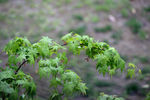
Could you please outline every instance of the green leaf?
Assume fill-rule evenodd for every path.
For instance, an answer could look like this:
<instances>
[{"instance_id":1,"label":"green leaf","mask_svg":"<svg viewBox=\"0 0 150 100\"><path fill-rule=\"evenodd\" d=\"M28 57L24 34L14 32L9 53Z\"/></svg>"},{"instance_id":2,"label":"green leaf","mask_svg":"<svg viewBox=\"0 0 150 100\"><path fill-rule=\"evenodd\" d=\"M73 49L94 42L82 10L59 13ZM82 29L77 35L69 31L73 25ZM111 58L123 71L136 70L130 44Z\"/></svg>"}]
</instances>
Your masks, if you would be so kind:
<instances>
[{"instance_id":1,"label":"green leaf","mask_svg":"<svg viewBox=\"0 0 150 100\"><path fill-rule=\"evenodd\" d=\"M15 55L11 55L8 57L8 61L10 65L14 64L15 66L17 63L16 56Z\"/></svg>"},{"instance_id":2,"label":"green leaf","mask_svg":"<svg viewBox=\"0 0 150 100\"><path fill-rule=\"evenodd\" d=\"M64 82L63 88L64 86L63 91L66 95L72 95L73 91L75 87L74 83L70 82L66 82L65 84Z\"/></svg>"},{"instance_id":3,"label":"green leaf","mask_svg":"<svg viewBox=\"0 0 150 100\"><path fill-rule=\"evenodd\" d=\"M136 66L132 63L128 63L128 66L132 68L136 68Z\"/></svg>"},{"instance_id":4,"label":"green leaf","mask_svg":"<svg viewBox=\"0 0 150 100\"><path fill-rule=\"evenodd\" d=\"M57 78L52 78L50 81L50 87L58 87L56 86L61 85L61 79Z\"/></svg>"},{"instance_id":5,"label":"green leaf","mask_svg":"<svg viewBox=\"0 0 150 100\"><path fill-rule=\"evenodd\" d=\"M38 73L40 76L41 77L49 77L51 73L51 69L48 67L42 67L44 68L39 68Z\"/></svg>"},{"instance_id":6,"label":"green leaf","mask_svg":"<svg viewBox=\"0 0 150 100\"><path fill-rule=\"evenodd\" d=\"M60 58L61 63L67 64L68 60L65 52L61 53L59 53L58 56L58 58Z\"/></svg>"},{"instance_id":7,"label":"green leaf","mask_svg":"<svg viewBox=\"0 0 150 100\"><path fill-rule=\"evenodd\" d=\"M30 64L34 64L35 63L34 56L33 55L29 55L28 58L28 60Z\"/></svg>"},{"instance_id":8,"label":"green leaf","mask_svg":"<svg viewBox=\"0 0 150 100\"><path fill-rule=\"evenodd\" d=\"M17 58L17 62L23 62L24 59L26 59L26 55L23 53L21 53Z\"/></svg>"},{"instance_id":9,"label":"green leaf","mask_svg":"<svg viewBox=\"0 0 150 100\"><path fill-rule=\"evenodd\" d=\"M14 92L14 89L12 88L11 87L8 83L0 81L0 92L3 92L7 94L10 94Z\"/></svg>"},{"instance_id":10,"label":"green leaf","mask_svg":"<svg viewBox=\"0 0 150 100\"><path fill-rule=\"evenodd\" d=\"M57 92L53 92L51 96L50 95L50 100L62 100L61 96L63 96Z\"/></svg>"},{"instance_id":11,"label":"green leaf","mask_svg":"<svg viewBox=\"0 0 150 100\"><path fill-rule=\"evenodd\" d=\"M77 88L84 94L86 94L86 90L88 89L85 84L86 83L79 83Z\"/></svg>"},{"instance_id":12,"label":"green leaf","mask_svg":"<svg viewBox=\"0 0 150 100\"><path fill-rule=\"evenodd\" d=\"M114 76L115 72L115 67L114 69L110 69L109 71L109 75L112 77L113 74Z\"/></svg>"},{"instance_id":13,"label":"green leaf","mask_svg":"<svg viewBox=\"0 0 150 100\"><path fill-rule=\"evenodd\" d=\"M72 34L73 33L68 33L70 34L67 34L60 39L63 40L67 42L67 40L71 38Z\"/></svg>"},{"instance_id":14,"label":"green leaf","mask_svg":"<svg viewBox=\"0 0 150 100\"><path fill-rule=\"evenodd\" d=\"M34 82L26 82L26 85L25 83L23 87L27 90L26 91L28 97L32 97L32 99L34 95L35 97L36 91L36 84L35 86Z\"/></svg>"},{"instance_id":15,"label":"green leaf","mask_svg":"<svg viewBox=\"0 0 150 100\"><path fill-rule=\"evenodd\" d=\"M100 95L97 100L125 100L122 98L118 97L114 95L109 95L102 93L100 93Z\"/></svg>"},{"instance_id":16,"label":"green leaf","mask_svg":"<svg viewBox=\"0 0 150 100\"><path fill-rule=\"evenodd\" d=\"M134 75L135 77L135 69L128 69L127 72L127 77L128 75L131 79Z\"/></svg>"},{"instance_id":17,"label":"green leaf","mask_svg":"<svg viewBox=\"0 0 150 100\"><path fill-rule=\"evenodd\" d=\"M42 37L42 38L39 42L44 45L51 45L52 43L52 39L51 39L47 37Z\"/></svg>"},{"instance_id":18,"label":"green leaf","mask_svg":"<svg viewBox=\"0 0 150 100\"><path fill-rule=\"evenodd\" d=\"M0 72L0 81L4 79L13 79L13 74L14 74L12 70L8 70Z\"/></svg>"}]
</instances>

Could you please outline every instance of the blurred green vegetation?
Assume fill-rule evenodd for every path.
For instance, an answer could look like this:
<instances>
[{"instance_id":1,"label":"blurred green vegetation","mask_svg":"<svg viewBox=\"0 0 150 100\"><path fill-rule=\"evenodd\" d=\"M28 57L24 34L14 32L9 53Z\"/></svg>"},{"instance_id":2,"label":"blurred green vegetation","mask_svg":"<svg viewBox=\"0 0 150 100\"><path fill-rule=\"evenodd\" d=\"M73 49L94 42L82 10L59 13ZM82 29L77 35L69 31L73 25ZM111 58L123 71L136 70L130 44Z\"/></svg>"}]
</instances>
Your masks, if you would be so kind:
<instances>
[{"instance_id":1,"label":"blurred green vegetation","mask_svg":"<svg viewBox=\"0 0 150 100\"><path fill-rule=\"evenodd\" d=\"M5 3L9 1L10 0L0 0L0 3Z\"/></svg>"},{"instance_id":2,"label":"blurred green vegetation","mask_svg":"<svg viewBox=\"0 0 150 100\"><path fill-rule=\"evenodd\" d=\"M147 38L147 34L144 30L140 30L138 34L138 36L141 37L139 38L143 40Z\"/></svg>"},{"instance_id":3,"label":"blurred green vegetation","mask_svg":"<svg viewBox=\"0 0 150 100\"><path fill-rule=\"evenodd\" d=\"M124 55L120 54L122 55L120 55L123 60L127 62L128 60L128 56Z\"/></svg>"},{"instance_id":4,"label":"blurred green vegetation","mask_svg":"<svg viewBox=\"0 0 150 100\"><path fill-rule=\"evenodd\" d=\"M95 81L95 86L100 87L109 87L116 86L116 83L104 80L99 80Z\"/></svg>"},{"instance_id":5,"label":"blurred green vegetation","mask_svg":"<svg viewBox=\"0 0 150 100\"><path fill-rule=\"evenodd\" d=\"M148 75L149 74L150 76L150 66L148 65L149 66L144 66L144 68L142 70L142 75Z\"/></svg>"},{"instance_id":6,"label":"blurred green vegetation","mask_svg":"<svg viewBox=\"0 0 150 100\"><path fill-rule=\"evenodd\" d=\"M150 6L148 6L144 8L144 11L149 12L150 12Z\"/></svg>"},{"instance_id":7,"label":"blurred green vegetation","mask_svg":"<svg viewBox=\"0 0 150 100\"><path fill-rule=\"evenodd\" d=\"M129 95L134 95L139 93L141 88L142 87L138 84L140 83L134 82L130 82L132 83L127 84L125 88L126 88L126 93Z\"/></svg>"},{"instance_id":8,"label":"blurred green vegetation","mask_svg":"<svg viewBox=\"0 0 150 100\"><path fill-rule=\"evenodd\" d=\"M149 62L149 60L150 57L149 56L136 56L132 57L136 60L139 60L136 62L147 63Z\"/></svg>"},{"instance_id":9,"label":"blurred green vegetation","mask_svg":"<svg viewBox=\"0 0 150 100\"><path fill-rule=\"evenodd\" d=\"M115 41L113 42L116 44L123 38L122 35L122 31L118 31L114 32L111 36Z\"/></svg>"},{"instance_id":10,"label":"blurred green vegetation","mask_svg":"<svg viewBox=\"0 0 150 100\"><path fill-rule=\"evenodd\" d=\"M150 100L150 91L147 95L145 100Z\"/></svg>"},{"instance_id":11,"label":"blurred green vegetation","mask_svg":"<svg viewBox=\"0 0 150 100\"><path fill-rule=\"evenodd\" d=\"M115 7L115 2L112 0L105 0L102 4L98 2L96 2L97 5L95 7L96 11L109 11L113 8Z\"/></svg>"},{"instance_id":12,"label":"blurred green vegetation","mask_svg":"<svg viewBox=\"0 0 150 100\"><path fill-rule=\"evenodd\" d=\"M83 16L79 14L75 14L74 16L73 14L73 18L79 21L83 21L84 20Z\"/></svg>"},{"instance_id":13,"label":"blurred green vegetation","mask_svg":"<svg viewBox=\"0 0 150 100\"><path fill-rule=\"evenodd\" d=\"M135 18L132 18L127 21L127 25L130 27L132 32L136 34L139 34L137 33L141 30L142 26L140 21Z\"/></svg>"},{"instance_id":14,"label":"blurred green vegetation","mask_svg":"<svg viewBox=\"0 0 150 100\"><path fill-rule=\"evenodd\" d=\"M126 18L127 17L129 17L129 13L128 9L125 8L121 10L121 15Z\"/></svg>"},{"instance_id":15,"label":"blurred green vegetation","mask_svg":"<svg viewBox=\"0 0 150 100\"><path fill-rule=\"evenodd\" d=\"M111 25L107 25L103 27L95 27L94 30L96 33L102 32L103 33L108 32L112 30L112 26Z\"/></svg>"},{"instance_id":16,"label":"blurred green vegetation","mask_svg":"<svg viewBox=\"0 0 150 100\"><path fill-rule=\"evenodd\" d=\"M70 29L69 32L72 32L77 33L81 35L85 34L87 29L87 26L85 25L82 25L78 26L75 28Z\"/></svg>"},{"instance_id":17,"label":"blurred green vegetation","mask_svg":"<svg viewBox=\"0 0 150 100\"><path fill-rule=\"evenodd\" d=\"M135 18L132 18L127 21L127 25L131 30L134 34L139 34L137 35L141 38L140 39L144 40L145 38L146 40L147 34L142 28L143 28L141 22Z\"/></svg>"},{"instance_id":18,"label":"blurred green vegetation","mask_svg":"<svg viewBox=\"0 0 150 100\"><path fill-rule=\"evenodd\" d=\"M98 16L92 16L91 21L94 23L98 23L100 20Z\"/></svg>"}]
</instances>

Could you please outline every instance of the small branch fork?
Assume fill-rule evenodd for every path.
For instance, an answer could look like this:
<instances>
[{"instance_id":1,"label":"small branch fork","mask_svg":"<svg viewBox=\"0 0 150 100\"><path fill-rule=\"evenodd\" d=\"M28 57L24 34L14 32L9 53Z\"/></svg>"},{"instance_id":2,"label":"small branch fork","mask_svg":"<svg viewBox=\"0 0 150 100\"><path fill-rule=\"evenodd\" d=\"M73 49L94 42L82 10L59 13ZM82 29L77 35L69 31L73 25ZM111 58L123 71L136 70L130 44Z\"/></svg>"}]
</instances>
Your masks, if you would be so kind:
<instances>
[{"instance_id":1,"label":"small branch fork","mask_svg":"<svg viewBox=\"0 0 150 100\"><path fill-rule=\"evenodd\" d=\"M21 68L27 61L28 60L24 60L19 66L17 70L16 69L15 73L16 75ZM60 45L62 46L66 46L67 44L65 41L64 44Z\"/></svg>"},{"instance_id":2,"label":"small branch fork","mask_svg":"<svg viewBox=\"0 0 150 100\"><path fill-rule=\"evenodd\" d=\"M19 66L17 70L16 69L15 73L16 75L21 68L27 61L28 60L24 60Z\"/></svg>"},{"instance_id":3,"label":"small branch fork","mask_svg":"<svg viewBox=\"0 0 150 100\"><path fill-rule=\"evenodd\" d=\"M21 68L27 61L28 60L24 60L19 66L17 70L15 72L15 76ZM65 43L61 46L63 46L67 45L67 43Z\"/></svg>"},{"instance_id":4,"label":"small branch fork","mask_svg":"<svg viewBox=\"0 0 150 100\"><path fill-rule=\"evenodd\" d=\"M65 43L60 46L66 46L68 44L66 43Z\"/></svg>"}]
</instances>

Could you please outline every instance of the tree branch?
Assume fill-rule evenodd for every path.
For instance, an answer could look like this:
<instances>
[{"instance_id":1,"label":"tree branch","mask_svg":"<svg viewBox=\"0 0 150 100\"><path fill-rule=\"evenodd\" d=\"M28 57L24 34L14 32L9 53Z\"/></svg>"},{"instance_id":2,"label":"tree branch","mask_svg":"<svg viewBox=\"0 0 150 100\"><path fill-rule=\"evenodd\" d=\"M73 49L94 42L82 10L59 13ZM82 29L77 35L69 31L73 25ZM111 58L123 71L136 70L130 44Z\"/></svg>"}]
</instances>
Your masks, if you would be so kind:
<instances>
[{"instance_id":1,"label":"tree branch","mask_svg":"<svg viewBox=\"0 0 150 100\"><path fill-rule=\"evenodd\" d=\"M25 61L24 61L20 64L18 68L15 72L16 75L20 69L27 61L26 59Z\"/></svg>"},{"instance_id":2,"label":"tree branch","mask_svg":"<svg viewBox=\"0 0 150 100\"><path fill-rule=\"evenodd\" d=\"M68 44L66 43L65 43L60 46L66 46Z\"/></svg>"},{"instance_id":3,"label":"tree branch","mask_svg":"<svg viewBox=\"0 0 150 100\"><path fill-rule=\"evenodd\" d=\"M63 46L67 45L67 42L63 41L65 43L60 46Z\"/></svg>"},{"instance_id":4,"label":"tree branch","mask_svg":"<svg viewBox=\"0 0 150 100\"><path fill-rule=\"evenodd\" d=\"M20 64L18 68L15 72L16 75L18 72L21 68L27 61L26 59L25 61L24 61ZM68 44L66 43L65 43L60 46L64 46Z\"/></svg>"}]
</instances>

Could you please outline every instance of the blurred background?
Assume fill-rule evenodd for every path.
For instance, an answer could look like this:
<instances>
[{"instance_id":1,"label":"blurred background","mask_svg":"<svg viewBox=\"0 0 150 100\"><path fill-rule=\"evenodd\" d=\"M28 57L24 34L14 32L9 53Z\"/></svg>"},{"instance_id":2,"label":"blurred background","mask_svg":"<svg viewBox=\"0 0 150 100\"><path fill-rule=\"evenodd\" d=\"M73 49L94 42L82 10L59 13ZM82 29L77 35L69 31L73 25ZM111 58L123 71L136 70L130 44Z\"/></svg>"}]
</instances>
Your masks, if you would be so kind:
<instances>
[{"instance_id":1,"label":"blurred background","mask_svg":"<svg viewBox=\"0 0 150 100\"><path fill-rule=\"evenodd\" d=\"M107 75L104 77L98 73L95 69L95 63L89 62L84 61L84 55L81 55L81 57L73 56L69 64L72 69L81 76L82 80L87 83L88 89L86 96L79 95L75 95L71 100L94 100L98 96L101 91L107 94L116 95L123 97L127 100L144 100L149 90L150 92L150 27L150 0L0 0L0 52L2 52L2 49L7 42L13 38L17 36L26 37L33 43L39 40L43 36L47 36L61 43L60 39L65 33L73 32L77 33L81 35L88 35L93 37L97 40L106 42L112 46L116 48L126 62L132 62L138 66L142 70L142 74L132 79L128 78L125 74L118 72L111 78ZM41 79L36 75L34 67L24 67L24 71L31 74L34 78L35 81L38 86L37 91L37 97L40 100L47 100L50 92L49 85L49 81L45 79ZM4 53L0 53L0 58L3 62L0 64L4 66L7 61L7 57Z\"/></svg>"}]
</instances>

